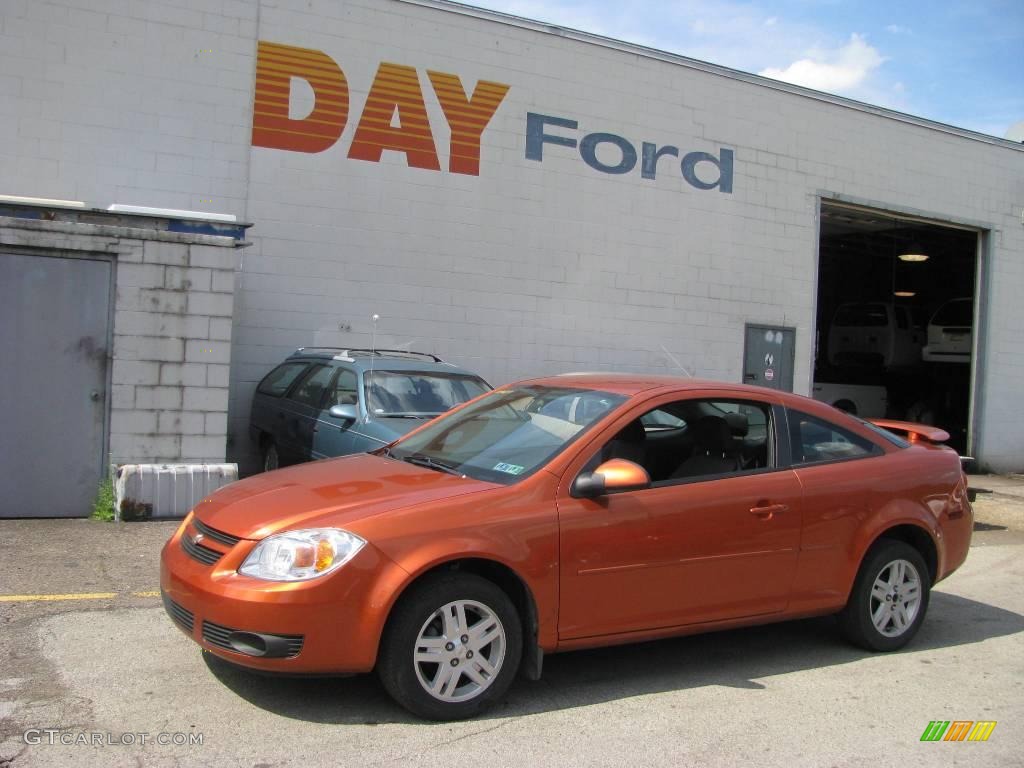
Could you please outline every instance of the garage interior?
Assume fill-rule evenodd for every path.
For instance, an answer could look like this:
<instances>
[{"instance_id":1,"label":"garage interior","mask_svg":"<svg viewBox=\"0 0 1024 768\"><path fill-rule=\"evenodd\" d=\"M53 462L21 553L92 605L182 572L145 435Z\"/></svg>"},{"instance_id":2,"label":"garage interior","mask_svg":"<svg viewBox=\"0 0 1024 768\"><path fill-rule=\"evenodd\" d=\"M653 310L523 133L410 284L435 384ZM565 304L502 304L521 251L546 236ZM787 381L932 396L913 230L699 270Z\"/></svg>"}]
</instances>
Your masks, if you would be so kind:
<instances>
[{"instance_id":1,"label":"garage interior","mask_svg":"<svg viewBox=\"0 0 1024 768\"><path fill-rule=\"evenodd\" d=\"M979 231L921 221L895 214L823 201L821 206L814 380L817 399L842 399L840 407L856 412L855 402L875 404L861 406L859 416L903 419L940 426L951 434L950 445L965 455L970 446L969 426L972 397L972 366L975 343L973 336L978 271ZM921 353L929 342L929 323L935 321L931 340L942 339L932 350L945 350L952 339L970 352L937 361ZM957 327L942 329L944 320L957 314ZM970 298L974 303L949 305L947 301Z\"/></svg>"}]
</instances>

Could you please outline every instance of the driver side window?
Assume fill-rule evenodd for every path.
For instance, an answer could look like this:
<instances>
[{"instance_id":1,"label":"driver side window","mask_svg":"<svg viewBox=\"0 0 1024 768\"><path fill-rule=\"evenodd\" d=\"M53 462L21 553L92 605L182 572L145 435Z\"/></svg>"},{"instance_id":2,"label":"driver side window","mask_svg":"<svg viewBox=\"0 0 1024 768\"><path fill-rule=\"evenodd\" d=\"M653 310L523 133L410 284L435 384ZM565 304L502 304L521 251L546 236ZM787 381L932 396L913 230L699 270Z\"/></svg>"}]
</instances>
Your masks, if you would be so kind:
<instances>
[{"instance_id":1,"label":"driver side window","mask_svg":"<svg viewBox=\"0 0 1024 768\"><path fill-rule=\"evenodd\" d=\"M761 471L772 468L775 462L770 404L753 401L752 400L685 400L664 404L645 413L625 426L596 453L585 469L590 472L600 464L614 458L625 459L640 465L646 470L654 486Z\"/></svg>"}]
</instances>

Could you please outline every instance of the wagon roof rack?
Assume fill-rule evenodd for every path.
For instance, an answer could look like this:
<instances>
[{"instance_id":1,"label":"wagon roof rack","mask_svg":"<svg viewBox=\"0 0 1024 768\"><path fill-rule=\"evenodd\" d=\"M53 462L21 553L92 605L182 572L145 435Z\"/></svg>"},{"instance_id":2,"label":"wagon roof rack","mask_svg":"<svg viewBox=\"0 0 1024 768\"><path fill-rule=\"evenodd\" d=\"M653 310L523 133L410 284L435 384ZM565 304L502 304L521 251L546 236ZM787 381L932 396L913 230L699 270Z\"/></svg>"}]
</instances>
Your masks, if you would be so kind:
<instances>
[{"instance_id":1,"label":"wagon roof rack","mask_svg":"<svg viewBox=\"0 0 1024 768\"><path fill-rule=\"evenodd\" d=\"M425 360L440 363L444 362L439 356L429 353L395 349L371 349L328 347L299 347L293 355L325 353L342 358L351 357L394 357Z\"/></svg>"}]
</instances>

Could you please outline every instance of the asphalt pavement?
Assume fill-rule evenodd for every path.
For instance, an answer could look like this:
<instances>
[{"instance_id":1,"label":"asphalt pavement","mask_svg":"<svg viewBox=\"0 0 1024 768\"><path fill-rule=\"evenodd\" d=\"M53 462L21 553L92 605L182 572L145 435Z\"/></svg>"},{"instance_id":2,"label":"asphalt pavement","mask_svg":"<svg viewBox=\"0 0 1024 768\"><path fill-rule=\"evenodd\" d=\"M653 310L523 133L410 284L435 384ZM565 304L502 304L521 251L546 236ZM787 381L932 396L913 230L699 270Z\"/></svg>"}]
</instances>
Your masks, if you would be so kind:
<instances>
[{"instance_id":1,"label":"asphalt pavement","mask_svg":"<svg viewBox=\"0 0 1024 768\"><path fill-rule=\"evenodd\" d=\"M548 656L540 682L517 681L499 707L477 719L453 724L422 723L392 703L373 676L318 679L270 679L238 670L201 651L169 622L158 600L157 556L176 522L103 523L81 520L0 520L0 768L39 766L438 766L741 766L873 766L1022 765L1024 738L1024 478L974 478L971 484L992 489L976 502L976 532L968 562L934 591L928 617L915 641L901 653L873 655L845 644L829 617L636 645ZM921 735L932 720L997 722L987 742L921 742Z\"/></svg>"}]
</instances>

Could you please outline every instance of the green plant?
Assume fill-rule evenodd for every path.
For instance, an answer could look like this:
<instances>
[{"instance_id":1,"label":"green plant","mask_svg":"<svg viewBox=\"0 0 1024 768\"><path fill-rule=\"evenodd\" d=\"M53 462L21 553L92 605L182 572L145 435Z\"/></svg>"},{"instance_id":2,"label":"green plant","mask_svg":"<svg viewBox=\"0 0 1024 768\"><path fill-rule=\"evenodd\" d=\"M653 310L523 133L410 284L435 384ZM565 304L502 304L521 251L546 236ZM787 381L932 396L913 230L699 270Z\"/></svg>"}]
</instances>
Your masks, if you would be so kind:
<instances>
[{"instance_id":1,"label":"green plant","mask_svg":"<svg viewBox=\"0 0 1024 768\"><path fill-rule=\"evenodd\" d=\"M112 480L106 475L99 484L92 508L91 519L103 521L114 521L115 497Z\"/></svg>"}]
</instances>

